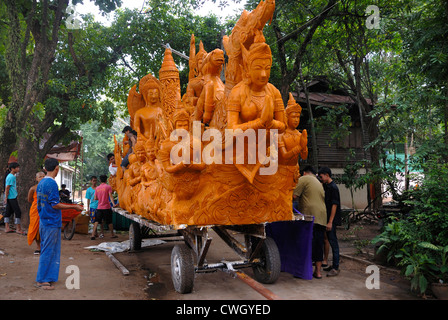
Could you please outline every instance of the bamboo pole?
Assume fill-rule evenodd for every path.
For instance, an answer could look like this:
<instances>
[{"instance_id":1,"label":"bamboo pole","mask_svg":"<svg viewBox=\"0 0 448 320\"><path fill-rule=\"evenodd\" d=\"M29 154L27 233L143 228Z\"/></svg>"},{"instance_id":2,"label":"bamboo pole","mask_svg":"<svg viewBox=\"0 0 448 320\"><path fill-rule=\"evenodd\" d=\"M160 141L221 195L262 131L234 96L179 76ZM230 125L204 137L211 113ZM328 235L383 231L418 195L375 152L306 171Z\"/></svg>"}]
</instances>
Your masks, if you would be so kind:
<instances>
[{"instance_id":1,"label":"bamboo pole","mask_svg":"<svg viewBox=\"0 0 448 320\"><path fill-rule=\"evenodd\" d=\"M120 261L113 256L113 254L107 251L106 250L106 254L109 258L114 264L123 274L124 275L129 275L129 271L122 265Z\"/></svg>"}]
</instances>

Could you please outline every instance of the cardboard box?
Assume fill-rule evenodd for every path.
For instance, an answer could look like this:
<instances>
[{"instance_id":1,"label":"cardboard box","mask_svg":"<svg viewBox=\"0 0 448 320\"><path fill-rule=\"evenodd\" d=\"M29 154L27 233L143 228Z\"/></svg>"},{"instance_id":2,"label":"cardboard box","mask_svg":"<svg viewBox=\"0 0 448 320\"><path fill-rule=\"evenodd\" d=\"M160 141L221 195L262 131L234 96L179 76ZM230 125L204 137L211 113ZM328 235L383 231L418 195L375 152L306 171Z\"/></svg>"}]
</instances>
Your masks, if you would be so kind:
<instances>
[{"instance_id":1,"label":"cardboard box","mask_svg":"<svg viewBox=\"0 0 448 320\"><path fill-rule=\"evenodd\" d=\"M76 225L75 229L75 233L84 234L88 234L90 218L89 215L79 214L75 219Z\"/></svg>"}]
</instances>

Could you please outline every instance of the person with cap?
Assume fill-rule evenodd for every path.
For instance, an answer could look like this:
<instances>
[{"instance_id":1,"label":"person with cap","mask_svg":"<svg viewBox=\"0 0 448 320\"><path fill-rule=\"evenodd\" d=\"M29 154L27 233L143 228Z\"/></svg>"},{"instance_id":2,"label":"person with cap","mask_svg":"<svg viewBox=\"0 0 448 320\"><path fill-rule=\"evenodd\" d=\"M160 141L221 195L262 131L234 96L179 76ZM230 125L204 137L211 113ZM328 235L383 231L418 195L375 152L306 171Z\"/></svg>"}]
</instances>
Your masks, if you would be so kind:
<instances>
[{"instance_id":1,"label":"person with cap","mask_svg":"<svg viewBox=\"0 0 448 320\"><path fill-rule=\"evenodd\" d=\"M326 276L335 276L339 274L339 246L336 231L337 226L341 225L341 210L339 189L334 181L333 182L331 169L327 167L323 167L319 169L318 174L319 178L323 184L325 193L325 202L327 214L327 219L326 234L332 250L332 265L323 269L330 272Z\"/></svg>"}]
</instances>

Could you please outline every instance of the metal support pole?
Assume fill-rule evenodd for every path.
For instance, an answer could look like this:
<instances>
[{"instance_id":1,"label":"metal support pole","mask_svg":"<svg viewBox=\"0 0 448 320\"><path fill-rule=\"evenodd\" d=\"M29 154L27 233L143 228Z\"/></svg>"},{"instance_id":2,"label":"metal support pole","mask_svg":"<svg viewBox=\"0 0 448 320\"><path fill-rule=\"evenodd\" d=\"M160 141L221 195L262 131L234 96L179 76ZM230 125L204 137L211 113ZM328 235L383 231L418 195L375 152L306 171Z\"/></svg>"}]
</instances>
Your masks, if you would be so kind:
<instances>
[{"instance_id":1,"label":"metal support pole","mask_svg":"<svg viewBox=\"0 0 448 320\"><path fill-rule=\"evenodd\" d=\"M162 44L162 48L163 47L167 49L167 48L171 50L171 52L187 60L189 60L189 57L182 53L172 48L171 48L169 44Z\"/></svg>"}]
</instances>

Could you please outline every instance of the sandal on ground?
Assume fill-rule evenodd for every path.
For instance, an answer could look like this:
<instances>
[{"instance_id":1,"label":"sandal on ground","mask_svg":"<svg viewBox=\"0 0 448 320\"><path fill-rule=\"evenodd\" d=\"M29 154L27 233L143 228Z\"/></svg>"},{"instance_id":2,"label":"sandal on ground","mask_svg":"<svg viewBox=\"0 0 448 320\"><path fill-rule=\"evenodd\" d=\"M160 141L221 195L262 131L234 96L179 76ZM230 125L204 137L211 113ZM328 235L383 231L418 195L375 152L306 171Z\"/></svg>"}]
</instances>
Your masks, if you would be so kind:
<instances>
[{"instance_id":1,"label":"sandal on ground","mask_svg":"<svg viewBox=\"0 0 448 320\"><path fill-rule=\"evenodd\" d=\"M39 255L41 251L39 250L35 250L34 253L34 255Z\"/></svg>"},{"instance_id":2,"label":"sandal on ground","mask_svg":"<svg viewBox=\"0 0 448 320\"><path fill-rule=\"evenodd\" d=\"M6 233L14 233L15 231L11 229L6 231L4 232Z\"/></svg>"},{"instance_id":3,"label":"sandal on ground","mask_svg":"<svg viewBox=\"0 0 448 320\"><path fill-rule=\"evenodd\" d=\"M317 279L322 279L322 276L317 276L317 274L315 273L313 273L313 277Z\"/></svg>"},{"instance_id":4,"label":"sandal on ground","mask_svg":"<svg viewBox=\"0 0 448 320\"><path fill-rule=\"evenodd\" d=\"M17 234L23 235L27 235L25 231L16 231Z\"/></svg>"},{"instance_id":5,"label":"sandal on ground","mask_svg":"<svg viewBox=\"0 0 448 320\"><path fill-rule=\"evenodd\" d=\"M35 287L45 290L53 290L56 288L50 283L36 283Z\"/></svg>"}]
</instances>

